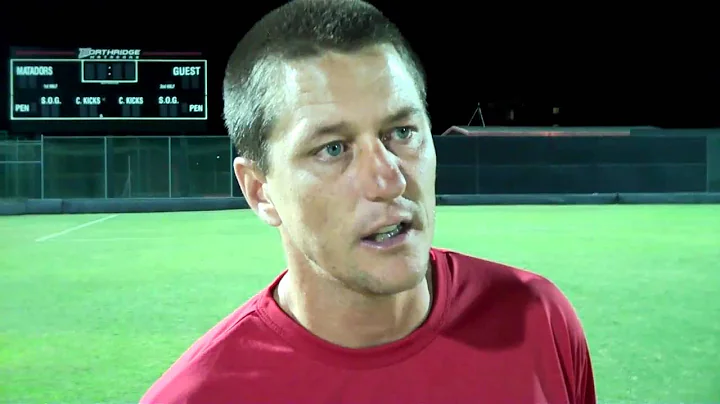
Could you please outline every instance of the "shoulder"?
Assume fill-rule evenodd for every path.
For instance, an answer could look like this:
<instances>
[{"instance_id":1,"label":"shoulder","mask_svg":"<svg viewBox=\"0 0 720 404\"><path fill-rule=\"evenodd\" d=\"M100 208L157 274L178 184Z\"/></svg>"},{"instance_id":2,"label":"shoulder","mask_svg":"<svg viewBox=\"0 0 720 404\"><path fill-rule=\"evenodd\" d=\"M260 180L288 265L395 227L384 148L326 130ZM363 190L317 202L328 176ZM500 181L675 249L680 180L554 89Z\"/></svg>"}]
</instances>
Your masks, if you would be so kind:
<instances>
[{"instance_id":1,"label":"shoulder","mask_svg":"<svg viewBox=\"0 0 720 404\"><path fill-rule=\"evenodd\" d=\"M448 275L448 292L454 303L466 308L481 301L483 307L498 310L515 312L542 318L556 325L562 324L567 331L582 338L583 331L576 311L567 297L554 282L539 274L523 269L445 249L433 249L434 258L448 267L444 270Z\"/></svg>"},{"instance_id":2,"label":"shoulder","mask_svg":"<svg viewBox=\"0 0 720 404\"><path fill-rule=\"evenodd\" d=\"M257 313L258 304L262 297L259 293L223 319L191 345L176 361L149 389L140 400L140 404L160 403L171 404L205 400L200 395L205 390L205 385L212 377L217 367L222 366L222 360L227 354L228 349L241 342L238 338L262 331L264 326Z\"/></svg>"},{"instance_id":3,"label":"shoulder","mask_svg":"<svg viewBox=\"0 0 720 404\"><path fill-rule=\"evenodd\" d=\"M441 272L445 273L449 305L447 327L454 331L475 330L474 338L491 340L493 347L514 342L527 346L548 363L558 363L567 383L568 395L574 403L595 403L594 378L588 345L581 322L575 309L566 296L552 281L538 274L529 271L447 250L437 249L432 252ZM488 329L492 329L493 333L484 333Z\"/></svg>"}]
</instances>

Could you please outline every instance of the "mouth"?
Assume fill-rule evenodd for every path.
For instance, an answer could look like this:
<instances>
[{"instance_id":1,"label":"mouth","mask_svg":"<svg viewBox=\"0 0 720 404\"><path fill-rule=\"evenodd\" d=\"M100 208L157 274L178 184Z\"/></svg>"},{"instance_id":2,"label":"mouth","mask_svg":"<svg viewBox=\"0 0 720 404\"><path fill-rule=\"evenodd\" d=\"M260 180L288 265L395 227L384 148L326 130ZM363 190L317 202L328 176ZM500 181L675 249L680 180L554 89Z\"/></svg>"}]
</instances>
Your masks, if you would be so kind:
<instances>
[{"instance_id":1,"label":"mouth","mask_svg":"<svg viewBox=\"0 0 720 404\"><path fill-rule=\"evenodd\" d=\"M361 239L364 245L379 249L385 249L397 246L401 244L406 240L411 228L411 223L408 221L403 221L396 224L383 227L376 232Z\"/></svg>"}]
</instances>

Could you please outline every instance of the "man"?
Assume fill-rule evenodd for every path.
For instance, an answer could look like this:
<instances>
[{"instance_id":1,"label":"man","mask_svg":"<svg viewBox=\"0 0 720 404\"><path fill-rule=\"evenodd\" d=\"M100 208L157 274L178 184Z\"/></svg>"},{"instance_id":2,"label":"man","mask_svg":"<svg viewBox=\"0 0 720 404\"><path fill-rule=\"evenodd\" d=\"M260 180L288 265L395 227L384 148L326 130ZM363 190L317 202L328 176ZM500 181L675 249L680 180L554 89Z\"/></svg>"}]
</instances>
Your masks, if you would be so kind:
<instances>
[{"instance_id":1,"label":"man","mask_svg":"<svg viewBox=\"0 0 720 404\"><path fill-rule=\"evenodd\" d=\"M436 159L425 103L424 72L396 28L377 9L359 0L295 0L274 11L258 22L239 44L228 64L224 86L225 120L241 156L234 161L235 174L248 204L263 221L279 230L288 267L274 282L199 339L147 392L141 403L511 403L595 403L591 361L581 325L570 303L551 282L535 274L431 246L435 224L435 181Z\"/></svg>"}]
</instances>

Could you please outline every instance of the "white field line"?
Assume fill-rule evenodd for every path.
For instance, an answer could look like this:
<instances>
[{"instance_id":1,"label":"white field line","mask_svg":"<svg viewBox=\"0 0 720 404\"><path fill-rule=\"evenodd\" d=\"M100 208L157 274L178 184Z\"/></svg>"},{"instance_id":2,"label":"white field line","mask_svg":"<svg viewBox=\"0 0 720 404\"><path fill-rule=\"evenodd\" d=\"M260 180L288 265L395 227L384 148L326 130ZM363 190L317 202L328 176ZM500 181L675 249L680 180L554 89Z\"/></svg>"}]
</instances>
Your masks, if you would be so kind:
<instances>
[{"instance_id":1,"label":"white field line","mask_svg":"<svg viewBox=\"0 0 720 404\"><path fill-rule=\"evenodd\" d=\"M109 242L132 241L142 241L165 240L172 240L172 237L111 237L109 238L65 238L61 240L63 243L68 242Z\"/></svg>"},{"instance_id":2,"label":"white field line","mask_svg":"<svg viewBox=\"0 0 720 404\"><path fill-rule=\"evenodd\" d=\"M100 223L119 216L118 214L114 214L79 225L72 227L60 232L44 236L39 238L34 241L38 242L42 242L61 236L80 229L96 224Z\"/></svg>"}]
</instances>

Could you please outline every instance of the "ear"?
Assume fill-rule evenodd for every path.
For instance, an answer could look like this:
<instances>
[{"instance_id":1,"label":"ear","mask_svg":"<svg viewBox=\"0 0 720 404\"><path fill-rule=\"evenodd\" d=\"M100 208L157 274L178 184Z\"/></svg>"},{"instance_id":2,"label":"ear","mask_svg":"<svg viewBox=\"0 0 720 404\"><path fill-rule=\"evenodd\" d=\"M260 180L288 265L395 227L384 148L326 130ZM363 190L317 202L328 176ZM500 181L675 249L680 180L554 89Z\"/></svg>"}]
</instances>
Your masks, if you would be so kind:
<instances>
[{"instance_id":1,"label":"ear","mask_svg":"<svg viewBox=\"0 0 720 404\"><path fill-rule=\"evenodd\" d=\"M265 222L274 227L280 226L282 222L272 201L268 184L265 177L256 167L253 161L242 157L236 157L233 162L234 172L239 185L246 200L253 211Z\"/></svg>"}]
</instances>

